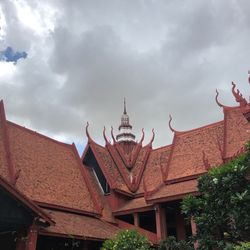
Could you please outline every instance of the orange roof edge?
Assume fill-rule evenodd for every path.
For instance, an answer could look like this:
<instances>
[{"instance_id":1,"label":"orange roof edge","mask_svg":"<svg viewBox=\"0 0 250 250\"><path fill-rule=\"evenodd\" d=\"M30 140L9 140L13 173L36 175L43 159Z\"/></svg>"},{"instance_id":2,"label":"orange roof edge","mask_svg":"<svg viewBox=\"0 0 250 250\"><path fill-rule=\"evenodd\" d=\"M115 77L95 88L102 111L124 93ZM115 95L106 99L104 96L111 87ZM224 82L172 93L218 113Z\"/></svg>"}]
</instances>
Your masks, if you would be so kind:
<instances>
[{"instance_id":1,"label":"orange roof edge","mask_svg":"<svg viewBox=\"0 0 250 250\"><path fill-rule=\"evenodd\" d=\"M25 127L17 124L11 121L7 120L7 124L8 123L16 127L26 131L30 133L31 134L36 135L40 137L48 140L61 145L67 147L71 147L71 144L59 141L55 139L49 137L40 133Z\"/></svg>"}]
</instances>

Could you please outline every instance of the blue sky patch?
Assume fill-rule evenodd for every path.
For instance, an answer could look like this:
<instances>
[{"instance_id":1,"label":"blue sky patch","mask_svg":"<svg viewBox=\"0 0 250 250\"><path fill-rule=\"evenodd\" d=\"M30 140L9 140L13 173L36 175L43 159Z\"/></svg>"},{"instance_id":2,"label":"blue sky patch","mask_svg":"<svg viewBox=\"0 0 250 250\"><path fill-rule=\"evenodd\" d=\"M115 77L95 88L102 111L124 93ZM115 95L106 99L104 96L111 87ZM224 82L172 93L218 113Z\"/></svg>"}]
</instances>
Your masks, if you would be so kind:
<instances>
[{"instance_id":1,"label":"blue sky patch","mask_svg":"<svg viewBox=\"0 0 250 250\"><path fill-rule=\"evenodd\" d=\"M15 51L11 48L13 47L7 47L5 50L1 51L0 52L0 61L13 62L16 64L18 60L23 58L24 59L26 58L28 54L27 53L23 51L24 52Z\"/></svg>"}]
</instances>

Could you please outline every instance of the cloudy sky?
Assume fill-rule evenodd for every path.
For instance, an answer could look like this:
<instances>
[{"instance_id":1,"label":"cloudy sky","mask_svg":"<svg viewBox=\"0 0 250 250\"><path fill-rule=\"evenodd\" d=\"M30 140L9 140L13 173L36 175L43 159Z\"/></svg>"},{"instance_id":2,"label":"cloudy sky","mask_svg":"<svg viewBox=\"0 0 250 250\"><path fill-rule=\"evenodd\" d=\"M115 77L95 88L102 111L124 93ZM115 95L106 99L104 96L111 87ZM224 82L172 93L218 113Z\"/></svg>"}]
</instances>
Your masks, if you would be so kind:
<instances>
[{"instance_id":1,"label":"cloudy sky","mask_svg":"<svg viewBox=\"0 0 250 250\"><path fill-rule=\"evenodd\" d=\"M223 113L214 100L216 87L220 92L220 100L227 105L236 105L231 93L231 81L235 81L238 87L248 100L249 96L248 71L250 67L250 0L209 0L205 1L195 0L186 1L182 0L169 1L165 0L99 0L73 0L0 0L0 99L4 100L8 119L37 131L66 142L76 142L80 152L86 143L84 127L88 120L90 124L90 133L97 142L103 144L102 129L104 125L108 128L112 125L118 127L123 108L123 97L127 98L127 110L136 135L140 138L140 130L144 126L149 141L151 128L155 128L156 136L154 147L170 144L173 136L168 127L168 115L172 114L174 127L178 130L187 130L223 119Z\"/></svg>"}]
</instances>

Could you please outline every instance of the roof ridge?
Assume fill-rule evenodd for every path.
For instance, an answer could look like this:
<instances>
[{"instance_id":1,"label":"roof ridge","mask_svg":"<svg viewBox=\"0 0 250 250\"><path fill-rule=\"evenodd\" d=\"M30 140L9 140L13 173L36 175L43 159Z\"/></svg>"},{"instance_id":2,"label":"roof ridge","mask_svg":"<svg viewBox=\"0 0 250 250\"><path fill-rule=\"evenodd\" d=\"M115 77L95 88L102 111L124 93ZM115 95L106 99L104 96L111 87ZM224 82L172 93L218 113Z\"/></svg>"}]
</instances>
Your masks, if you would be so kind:
<instances>
[{"instance_id":1,"label":"roof ridge","mask_svg":"<svg viewBox=\"0 0 250 250\"><path fill-rule=\"evenodd\" d=\"M158 148L152 149L152 153L153 152L160 150L164 148L171 148L172 147L172 143L164 146L162 146Z\"/></svg>"},{"instance_id":2,"label":"roof ridge","mask_svg":"<svg viewBox=\"0 0 250 250\"><path fill-rule=\"evenodd\" d=\"M143 163L138 174L137 175L136 181L134 185L136 192L139 188L140 184L141 183L143 174L146 168L146 165L148 161L151 151L152 153L152 149L149 144L145 150L146 150L146 151L142 161Z\"/></svg>"},{"instance_id":3,"label":"roof ridge","mask_svg":"<svg viewBox=\"0 0 250 250\"><path fill-rule=\"evenodd\" d=\"M172 159L175 147L177 135L175 132L174 135L173 140L171 145L172 145L167 163L166 169L165 172L162 166L161 169L162 177L163 181L167 180L169 171L170 170L170 166Z\"/></svg>"},{"instance_id":4,"label":"roof ridge","mask_svg":"<svg viewBox=\"0 0 250 250\"><path fill-rule=\"evenodd\" d=\"M48 140L63 146L67 147L71 147L71 144L69 143L59 141L48 136L41 133L25 127L8 120L6 120L9 124L19 128L26 131L27 132L31 134L36 135L40 137Z\"/></svg>"}]
</instances>

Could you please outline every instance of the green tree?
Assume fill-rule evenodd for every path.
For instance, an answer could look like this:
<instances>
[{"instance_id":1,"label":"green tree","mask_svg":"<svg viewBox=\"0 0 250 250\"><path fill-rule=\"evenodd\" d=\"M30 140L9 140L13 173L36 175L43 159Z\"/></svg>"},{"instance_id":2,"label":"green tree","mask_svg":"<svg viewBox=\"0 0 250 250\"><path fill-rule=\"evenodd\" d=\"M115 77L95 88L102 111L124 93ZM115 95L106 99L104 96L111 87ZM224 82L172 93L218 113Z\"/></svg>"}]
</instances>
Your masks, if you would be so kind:
<instances>
[{"instance_id":1,"label":"green tree","mask_svg":"<svg viewBox=\"0 0 250 250\"><path fill-rule=\"evenodd\" d=\"M105 250L147 250L151 249L150 247L150 243L145 236L140 235L137 231L131 230L123 230L118 233L114 239L109 239L104 242L102 248L100 249Z\"/></svg>"},{"instance_id":2,"label":"green tree","mask_svg":"<svg viewBox=\"0 0 250 250\"><path fill-rule=\"evenodd\" d=\"M193 217L197 225L197 233L196 240L198 243L200 249L208 250L213 249L232 249L232 245L236 245L242 242L250 241L250 182L248 177L250 169L250 147L248 143L247 149L248 150L246 154L241 155L235 159L227 163L222 166L211 169L208 173L198 179L198 189L200 193L200 197L187 196L182 203L182 210L189 218Z\"/></svg>"},{"instance_id":3,"label":"green tree","mask_svg":"<svg viewBox=\"0 0 250 250\"><path fill-rule=\"evenodd\" d=\"M194 247L192 242L190 241L185 241L183 240L179 241L178 242L174 236L169 236L169 237L160 243L159 250L194 250Z\"/></svg>"}]
</instances>

